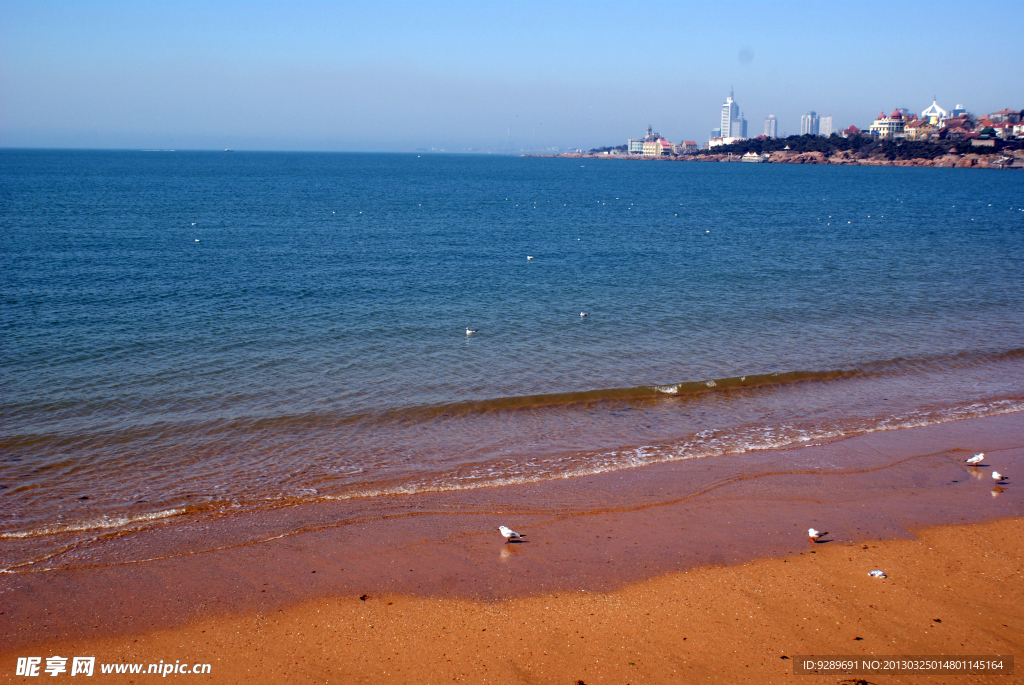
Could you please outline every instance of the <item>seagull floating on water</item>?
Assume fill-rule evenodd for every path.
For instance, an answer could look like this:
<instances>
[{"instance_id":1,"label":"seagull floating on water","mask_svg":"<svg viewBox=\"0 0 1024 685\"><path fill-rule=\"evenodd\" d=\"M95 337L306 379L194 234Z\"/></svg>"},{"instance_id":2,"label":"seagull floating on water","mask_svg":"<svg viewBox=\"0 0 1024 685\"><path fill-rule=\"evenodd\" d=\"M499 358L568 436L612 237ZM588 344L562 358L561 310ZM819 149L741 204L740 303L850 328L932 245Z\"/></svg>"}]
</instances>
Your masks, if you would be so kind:
<instances>
[{"instance_id":1,"label":"seagull floating on water","mask_svg":"<svg viewBox=\"0 0 1024 685\"><path fill-rule=\"evenodd\" d=\"M813 528L809 528L808 533L810 542L815 543L818 539L827 534L827 532L818 531Z\"/></svg>"},{"instance_id":2,"label":"seagull floating on water","mask_svg":"<svg viewBox=\"0 0 1024 685\"><path fill-rule=\"evenodd\" d=\"M967 458L966 463L972 465L980 463L984 457L984 453L979 453L968 459Z\"/></svg>"},{"instance_id":3,"label":"seagull floating on water","mask_svg":"<svg viewBox=\"0 0 1024 685\"><path fill-rule=\"evenodd\" d=\"M586 312L581 312L580 315L580 317L586 317L590 315Z\"/></svg>"},{"instance_id":4,"label":"seagull floating on water","mask_svg":"<svg viewBox=\"0 0 1024 685\"><path fill-rule=\"evenodd\" d=\"M525 536L518 533L503 525L500 525L498 529L501 534L506 540L506 544L511 540L519 540Z\"/></svg>"},{"instance_id":5,"label":"seagull floating on water","mask_svg":"<svg viewBox=\"0 0 1024 685\"><path fill-rule=\"evenodd\" d=\"M471 329L467 327L465 330L466 334L467 337L472 335L479 331L475 330L477 329Z\"/></svg>"},{"instance_id":6,"label":"seagull floating on water","mask_svg":"<svg viewBox=\"0 0 1024 685\"><path fill-rule=\"evenodd\" d=\"M998 482L1005 480L1006 478L1007 477L1002 474L1001 474L997 471L993 471L991 475L993 479L997 481Z\"/></svg>"},{"instance_id":7,"label":"seagull floating on water","mask_svg":"<svg viewBox=\"0 0 1024 685\"><path fill-rule=\"evenodd\" d=\"M530 255L528 255L527 258L528 261L530 261L534 259L534 257Z\"/></svg>"}]
</instances>

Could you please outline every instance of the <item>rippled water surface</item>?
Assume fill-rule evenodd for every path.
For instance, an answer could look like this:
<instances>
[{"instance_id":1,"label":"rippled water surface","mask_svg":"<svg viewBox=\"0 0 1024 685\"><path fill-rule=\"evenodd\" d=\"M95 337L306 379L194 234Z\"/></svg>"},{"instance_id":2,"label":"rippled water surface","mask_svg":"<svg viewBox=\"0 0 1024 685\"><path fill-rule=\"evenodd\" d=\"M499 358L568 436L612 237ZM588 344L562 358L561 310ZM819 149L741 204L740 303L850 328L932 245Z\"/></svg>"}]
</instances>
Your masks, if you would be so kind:
<instances>
[{"instance_id":1,"label":"rippled water surface","mask_svg":"<svg viewBox=\"0 0 1024 685\"><path fill-rule=\"evenodd\" d=\"M1024 174L971 170L665 163L468 156L147 152L7 151L0 152L0 535L9 542L75 530L88 531L232 507L541 480L837 437L1024 409Z\"/></svg>"}]
</instances>

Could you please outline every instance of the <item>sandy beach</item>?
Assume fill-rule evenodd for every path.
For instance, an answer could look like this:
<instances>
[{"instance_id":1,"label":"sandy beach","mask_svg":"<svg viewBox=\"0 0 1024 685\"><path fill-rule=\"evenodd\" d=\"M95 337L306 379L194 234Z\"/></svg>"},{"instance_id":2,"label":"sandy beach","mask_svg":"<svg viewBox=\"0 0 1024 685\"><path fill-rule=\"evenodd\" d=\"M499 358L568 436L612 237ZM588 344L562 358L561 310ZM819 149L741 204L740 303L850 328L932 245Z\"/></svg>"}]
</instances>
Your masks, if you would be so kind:
<instances>
[{"instance_id":1,"label":"sandy beach","mask_svg":"<svg viewBox=\"0 0 1024 685\"><path fill-rule=\"evenodd\" d=\"M112 682L149 682L148 664L209 664L210 674L170 676L207 682L579 683L778 682L794 678L794 658L800 655L1017 655L1024 635L1024 504L1012 478L1024 461L1020 412L999 416L863 435L839 441L744 456L743 469L732 471L728 457L520 487L438 494L392 511L292 507L275 513L275 521L226 521L191 531L176 526L112 541L104 563L0 575L0 674L11 682L20 657L96 656L96 664L142 664L142 675L96 674ZM868 682L1020 682L1020 675L860 675ZM500 520L528 534L521 544L506 544L495 529ZM832 454L844 468L802 469L804 458L819 464ZM288 523L296 534L259 539L261 529L278 530ZM963 464L976 449L988 455L979 469ZM809 525L830 532L818 544L806 539ZM855 676L801 676L809 682L839 682ZM994 466L1012 476L1001 486L990 477ZM884 580L867 575L876 568L888 574Z\"/></svg>"},{"instance_id":2,"label":"sandy beach","mask_svg":"<svg viewBox=\"0 0 1024 685\"><path fill-rule=\"evenodd\" d=\"M555 593L495 602L389 595L325 598L274 611L235 616L212 616L183 627L122 637L55 642L3 656L5 670L25 654L95 655L98 663L209 663L210 675L172 676L189 682L388 683L575 683L786 682L853 682L852 676L793 676L795 655L1020 655L1024 642L1024 576L1024 520L1016 518L982 524L939 527L921 531L918 539L808 545L806 551L784 559L763 559L738 566L697 568L629 585L607 593ZM964 682L1022 682L1019 670L1012 676L865 676L869 683ZM103 675L104 682L148 682L160 677ZM885 570L886 579L869 577L868 570Z\"/></svg>"}]
</instances>

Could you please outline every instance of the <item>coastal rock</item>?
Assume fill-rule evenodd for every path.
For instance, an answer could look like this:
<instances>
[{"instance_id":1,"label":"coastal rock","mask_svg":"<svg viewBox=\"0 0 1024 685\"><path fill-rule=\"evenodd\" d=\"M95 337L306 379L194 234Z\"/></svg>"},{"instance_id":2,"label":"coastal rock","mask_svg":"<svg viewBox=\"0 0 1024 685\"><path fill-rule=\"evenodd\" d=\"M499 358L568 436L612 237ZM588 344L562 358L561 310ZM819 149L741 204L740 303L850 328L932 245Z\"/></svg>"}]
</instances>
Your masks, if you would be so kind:
<instances>
[{"instance_id":1,"label":"coastal rock","mask_svg":"<svg viewBox=\"0 0 1024 685\"><path fill-rule=\"evenodd\" d=\"M856 164L859 162L850 151L839 151L828 158L828 163L836 165L851 164Z\"/></svg>"},{"instance_id":2,"label":"coastal rock","mask_svg":"<svg viewBox=\"0 0 1024 685\"><path fill-rule=\"evenodd\" d=\"M777 151L770 154L769 161L775 163L808 164L828 164L829 160L823 152L817 151L805 152L783 151Z\"/></svg>"},{"instance_id":3,"label":"coastal rock","mask_svg":"<svg viewBox=\"0 0 1024 685\"><path fill-rule=\"evenodd\" d=\"M951 168L955 166L957 161L960 159L960 155L954 154L949 154L936 158L930 162L932 167L942 167Z\"/></svg>"}]
</instances>

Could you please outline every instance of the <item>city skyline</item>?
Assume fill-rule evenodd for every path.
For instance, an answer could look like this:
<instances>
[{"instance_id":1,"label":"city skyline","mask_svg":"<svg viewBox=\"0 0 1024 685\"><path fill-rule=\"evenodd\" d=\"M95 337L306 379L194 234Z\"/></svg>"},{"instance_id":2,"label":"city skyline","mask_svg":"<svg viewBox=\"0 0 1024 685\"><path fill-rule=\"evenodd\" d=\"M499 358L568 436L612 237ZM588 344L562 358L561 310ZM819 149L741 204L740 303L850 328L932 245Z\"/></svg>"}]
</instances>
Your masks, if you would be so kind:
<instances>
[{"instance_id":1,"label":"city skyline","mask_svg":"<svg viewBox=\"0 0 1024 685\"><path fill-rule=\"evenodd\" d=\"M521 3L513 7L391 2L371 7L341 2L252 3L54 2L44 4L0 0L0 147L53 147L395 151L422 149L464 150L595 147L635 135L652 122L672 141L706 140L730 86L734 87L742 118L758 122L773 113L780 136L797 132L800 116L811 110L832 114L835 130L868 126L878 112L902 107L920 113L935 97L946 110L960 104L977 113L1022 105L1012 98L1024 90L1024 75L1014 69L979 70L958 55L982 48L988 20L940 2L907 33L897 22L876 23L870 13L815 5L814 16L797 25L790 18L807 4L788 2L766 19L642 42L630 33L638 8L602 5ZM873 72L865 67L896 43L904 54L928 54L928 69ZM715 3L691 4L684 15L671 3L648 3L638 9L642 15L679 17L683 27L715 12ZM841 26L848 39L836 44L829 27ZM934 44L957 44L957 51L934 51Z\"/></svg>"}]
</instances>

